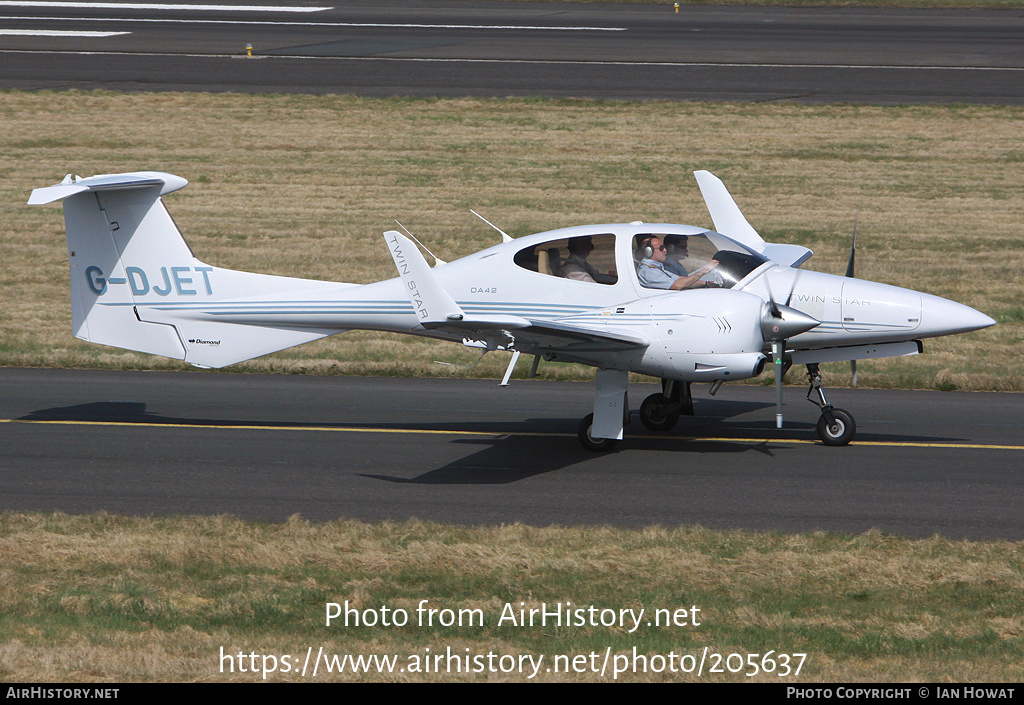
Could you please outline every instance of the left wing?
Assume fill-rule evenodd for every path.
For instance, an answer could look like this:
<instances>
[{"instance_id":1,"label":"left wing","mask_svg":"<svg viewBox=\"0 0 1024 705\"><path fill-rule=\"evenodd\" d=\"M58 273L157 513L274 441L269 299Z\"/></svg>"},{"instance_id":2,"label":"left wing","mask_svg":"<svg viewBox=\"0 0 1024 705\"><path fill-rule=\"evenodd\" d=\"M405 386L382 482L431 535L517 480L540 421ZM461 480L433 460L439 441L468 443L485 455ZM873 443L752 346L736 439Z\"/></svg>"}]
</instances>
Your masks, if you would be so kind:
<instances>
[{"instance_id":1,"label":"left wing","mask_svg":"<svg viewBox=\"0 0 1024 705\"><path fill-rule=\"evenodd\" d=\"M530 353L542 353L546 351L575 352L614 352L646 348L651 342L644 337L628 331L609 329L596 330L592 328L552 321L541 321L507 314L469 315L455 302L436 278L420 252L407 237L396 231L387 231L384 236L406 291L409 296L423 329L439 332L450 336L484 343L488 349L511 348Z\"/></svg>"}]
</instances>

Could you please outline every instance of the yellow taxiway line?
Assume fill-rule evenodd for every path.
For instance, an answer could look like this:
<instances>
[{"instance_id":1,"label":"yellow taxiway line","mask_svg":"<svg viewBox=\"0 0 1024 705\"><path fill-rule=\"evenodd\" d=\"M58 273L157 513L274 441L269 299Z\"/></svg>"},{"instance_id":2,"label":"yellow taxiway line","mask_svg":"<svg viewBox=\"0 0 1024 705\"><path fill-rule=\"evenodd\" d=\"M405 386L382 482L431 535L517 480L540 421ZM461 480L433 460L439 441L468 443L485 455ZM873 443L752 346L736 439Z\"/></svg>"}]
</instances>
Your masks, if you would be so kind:
<instances>
[{"instance_id":1,"label":"yellow taxiway line","mask_svg":"<svg viewBox=\"0 0 1024 705\"><path fill-rule=\"evenodd\" d=\"M570 433L516 432L399 428L340 426L264 425L254 424L217 424L62 420L0 419L0 423L125 427L282 431L438 435L465 436L518 436L541 437L575 437ZM899 441L855 441L850 445L859 446L1001 450L1024 451L1024 445ZM637 438L682 441L746 443L755 444L766 443L807 444L813 445L820 444L819 440L776 437L751 438L747 437L664 436L643 436Z\"/></svg>"}]
</instances>

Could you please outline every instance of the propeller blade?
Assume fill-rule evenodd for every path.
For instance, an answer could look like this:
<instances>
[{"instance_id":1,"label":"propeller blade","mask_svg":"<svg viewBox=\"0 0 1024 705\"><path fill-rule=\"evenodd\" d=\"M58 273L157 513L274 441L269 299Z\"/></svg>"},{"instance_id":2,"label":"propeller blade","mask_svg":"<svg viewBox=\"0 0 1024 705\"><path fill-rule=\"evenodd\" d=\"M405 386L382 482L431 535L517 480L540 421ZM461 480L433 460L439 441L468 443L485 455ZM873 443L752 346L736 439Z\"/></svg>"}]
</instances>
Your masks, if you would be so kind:
<instances>
[{"instance_id":1,"label":"propeller blade","mask_svg":"<svg viewBox=\"0 0 1024 705\"><path fill-rule=\"evenodd\" d=\"M845 275L847 278L854 278L856 243L857 229L859 218L859 211L856 212L851 246L850 255ZM853 387L857 387L858 380L856 360L850 360Z\"/></svg>"},{"instance_id":2,"label":"propeller blade","mask_svg":"<svg viewBox=\"0 0 1024 705\"><path fill-rule=\"evenodd\" d=\"M796 284L801 274L802 270L798 269L795 272L791 285L790 290L785 303L786 307L790 305L793 294L794 293Z\"/></svg>"},{"instance_id":3,"label":"propeller blade","mask_svg":"<svg viewBox=\"0 0 1024 705\"><path fill-rule=\"evenodd\" d=\"M765 278L765 282L768 293L770 310L773 317L777 318L781 318L782 316L774 297L770 281L770 277L766 273Z\"/></svg>"},{"instance_id":4,"label":"propeller blade","mask_svg":"<svg viewBox=\"0 0 1024 705\"><path fill-rule=\"evenodd\" d=\"M855 217L855 222L849 259L845 275L847 278L854 278L855 259L857 228L859 217L859 210Z\"/></svg>"}]
</instances>

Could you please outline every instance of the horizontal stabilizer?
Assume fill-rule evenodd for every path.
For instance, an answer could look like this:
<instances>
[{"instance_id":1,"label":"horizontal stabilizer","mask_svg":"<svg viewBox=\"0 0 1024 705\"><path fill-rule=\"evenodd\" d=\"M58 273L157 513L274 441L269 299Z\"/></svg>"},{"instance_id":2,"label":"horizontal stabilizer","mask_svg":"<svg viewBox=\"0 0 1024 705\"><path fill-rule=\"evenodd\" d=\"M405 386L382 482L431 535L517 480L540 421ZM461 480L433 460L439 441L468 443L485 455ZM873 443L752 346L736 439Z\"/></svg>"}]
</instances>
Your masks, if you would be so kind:
<instances>
[{"instance_id":1,"label":"horizontal stabilizer","mask_svg":"<svg viewBox=\"0 0 1024 705\"><path fill-rule=\"evenodd\" d=\"M107 191L135 189L153 187L160 187L159 196L181 189L189 183L184 179L171 174L160 172L136 172L126 174L102 175L85 178L75 177L69 174L62 183L53 186L34 189L28 201L28 205L42 205L63 199L76 194L88 191Z\"/></svg>"}]
</instances>

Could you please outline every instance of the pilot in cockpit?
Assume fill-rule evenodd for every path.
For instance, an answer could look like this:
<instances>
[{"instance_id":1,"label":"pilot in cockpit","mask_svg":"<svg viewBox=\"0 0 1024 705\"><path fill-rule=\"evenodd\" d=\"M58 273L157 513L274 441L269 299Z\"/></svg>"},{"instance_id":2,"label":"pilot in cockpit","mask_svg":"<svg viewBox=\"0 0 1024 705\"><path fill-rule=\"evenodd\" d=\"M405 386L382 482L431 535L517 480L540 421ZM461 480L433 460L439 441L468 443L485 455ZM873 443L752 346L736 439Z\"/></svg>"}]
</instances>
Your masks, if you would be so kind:
<instances>
[{"instance_id":1,"label":"pilot in cockpit","mask_svg":"<svg viewBox=\"0 0 1024 705\"><path fill-rule=\"evenodd\" d=\"M675 236L682 238L682 256L669 263L667 247L661 239L652 235L641 241L639 251L642 258L638 266L637 271L642 287L675 290L694 288L706 288L714 285L701 281L701 277L716 268L720 262L713 259L704 267L689 275L679 263L679 259L686 259L686 241L684 236ZM672 246L678 250L680 246L678 239Z\"/></svg>"}]
</instances>

